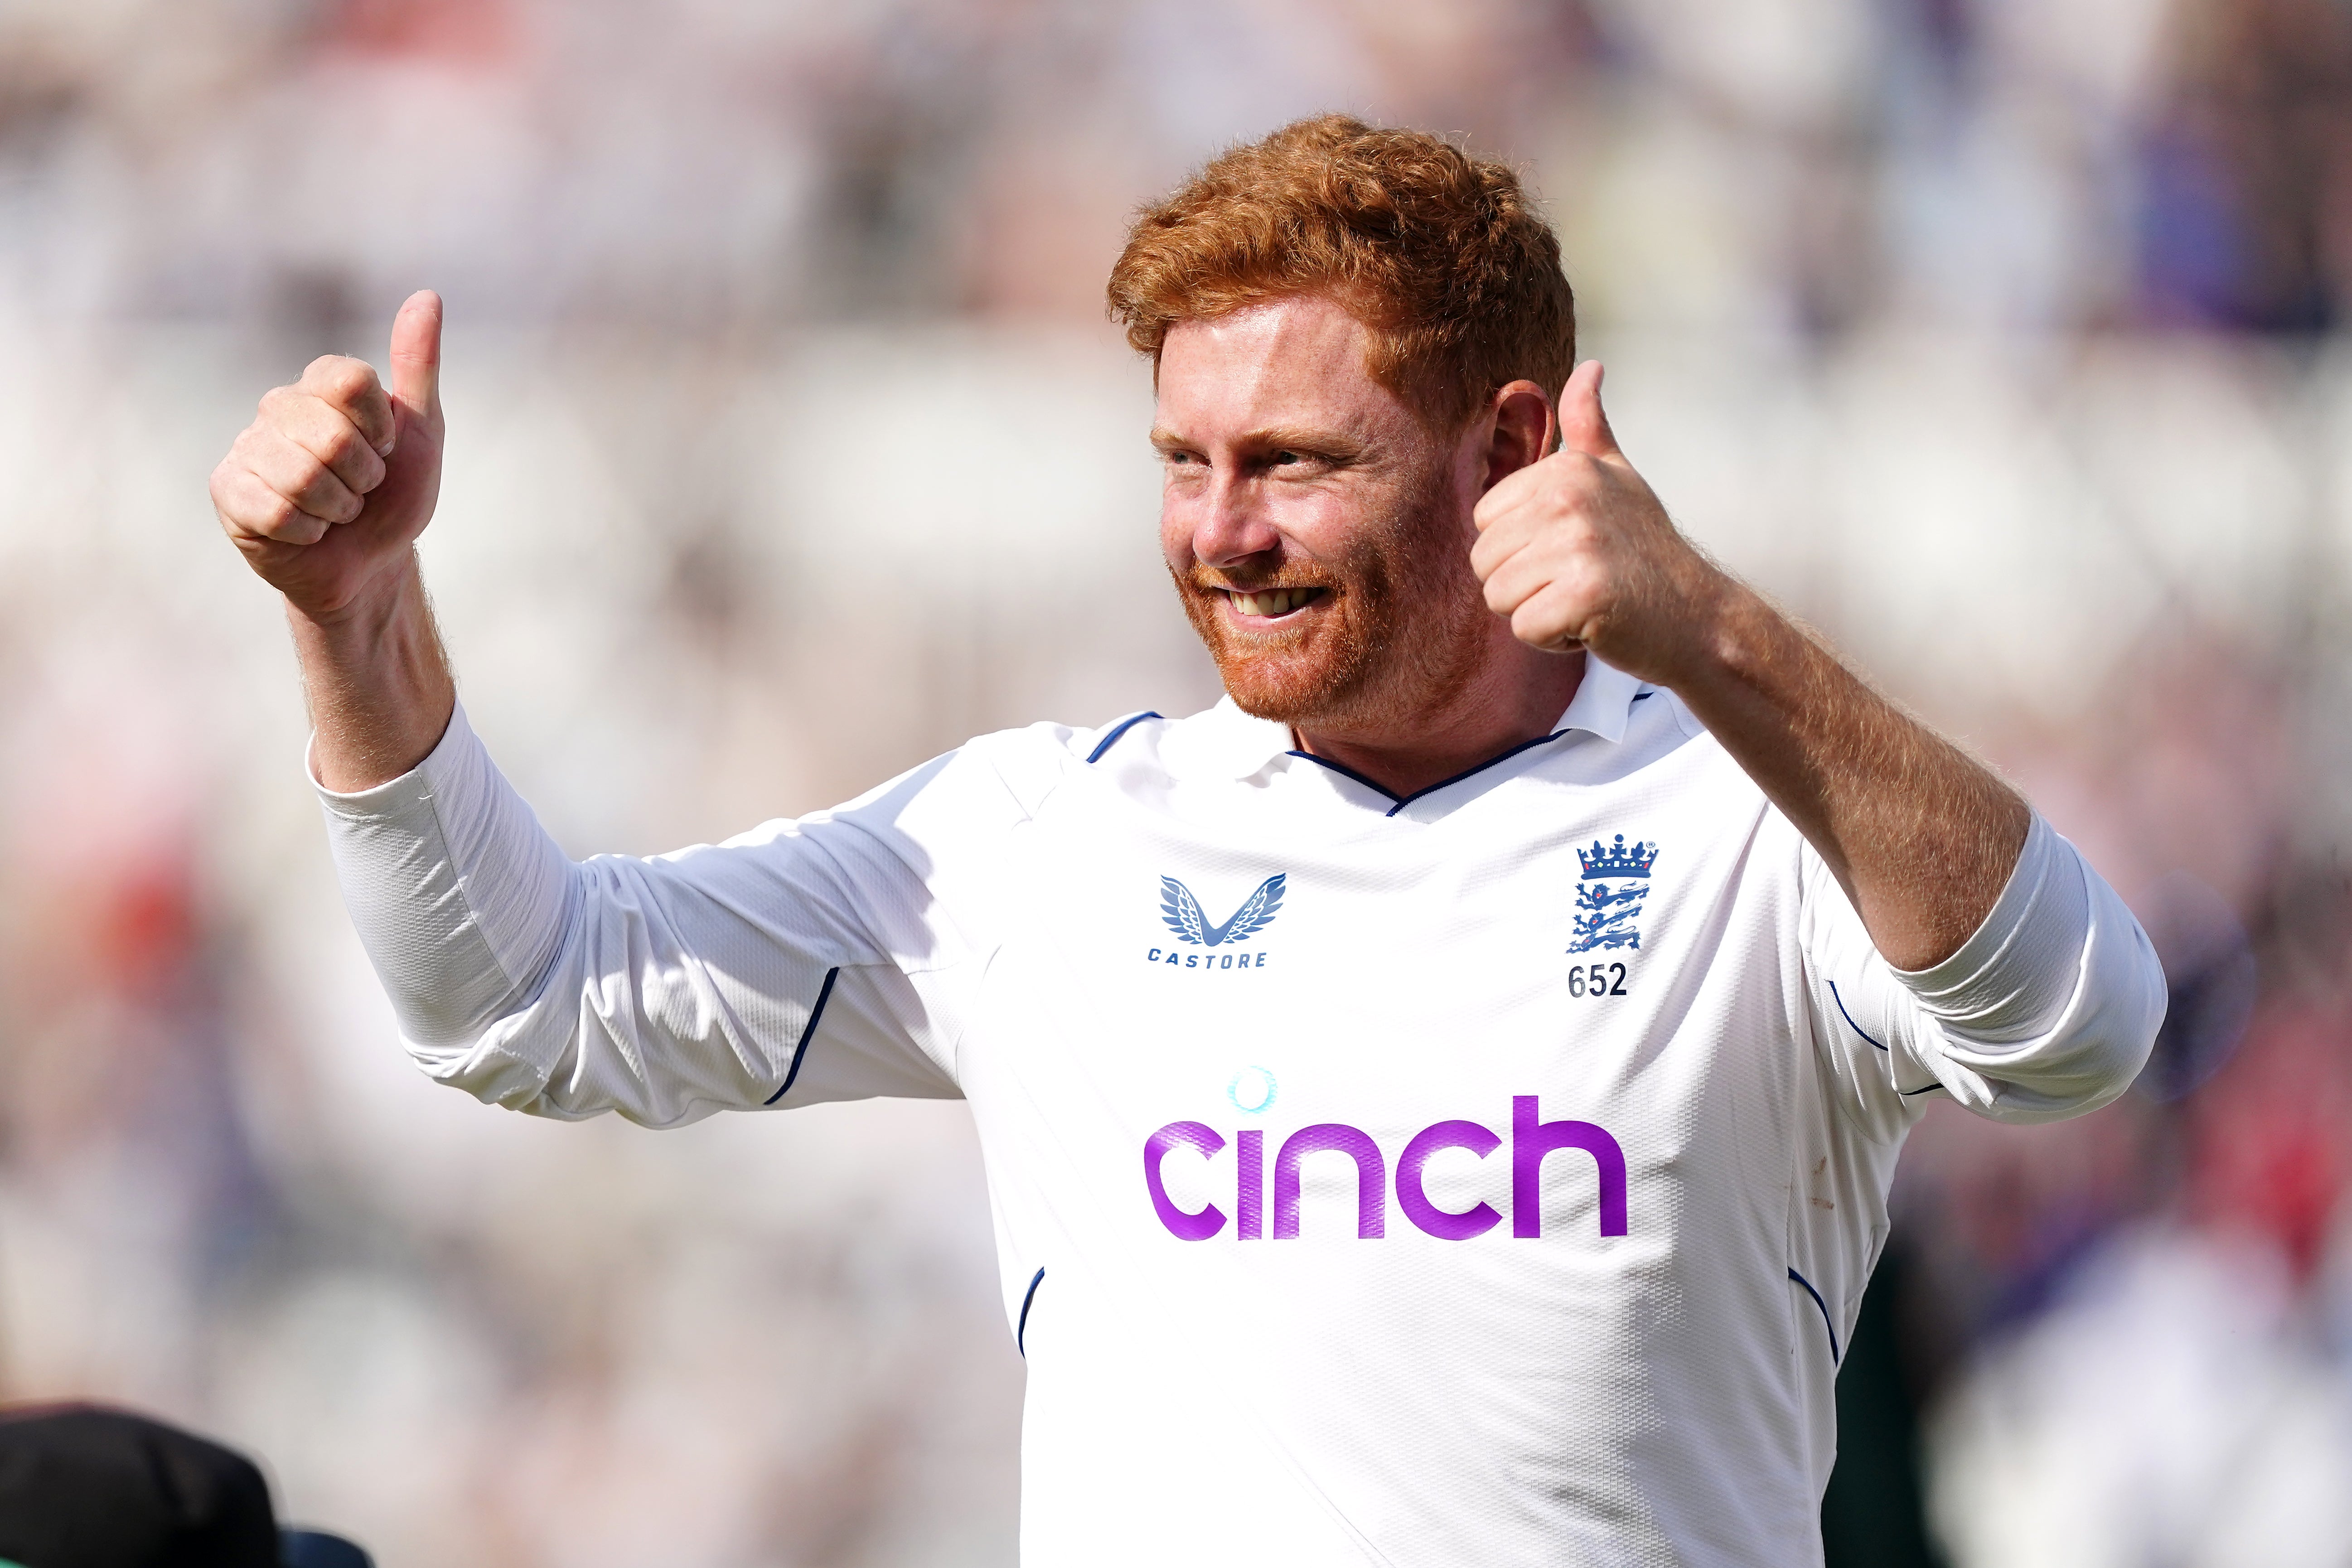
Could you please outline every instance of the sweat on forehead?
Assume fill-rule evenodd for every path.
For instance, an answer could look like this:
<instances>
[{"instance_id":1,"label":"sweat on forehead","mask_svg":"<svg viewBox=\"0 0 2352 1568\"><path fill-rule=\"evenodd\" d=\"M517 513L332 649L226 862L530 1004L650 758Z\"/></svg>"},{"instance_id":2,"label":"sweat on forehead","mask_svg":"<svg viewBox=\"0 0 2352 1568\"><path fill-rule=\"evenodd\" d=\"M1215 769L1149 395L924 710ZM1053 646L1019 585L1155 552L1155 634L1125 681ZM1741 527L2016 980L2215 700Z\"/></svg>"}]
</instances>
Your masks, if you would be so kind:
<instances>
[{"instance_id":1,"label":"sweat on forehead","mask_svg":"<svg viewBox=\"0 0 2352 1568\"><path fill-rule=\"evenodd\" d=\"M1108 284L1108 310L1136 350L1158 362L1170 331L1181 321L1212 321L1284 297L1318 295L1339 301L1368 329L1367 372L1440 428L1456 426L1495 389L1522 377L1551 389L1562 385L1574 364L1574 306L1555 239L1510 169L1423 132L1378 129L1341 115L1327 115L1292 123L1258 142L1232 149L1137 218Z\"/></svg>"}]
</instances>

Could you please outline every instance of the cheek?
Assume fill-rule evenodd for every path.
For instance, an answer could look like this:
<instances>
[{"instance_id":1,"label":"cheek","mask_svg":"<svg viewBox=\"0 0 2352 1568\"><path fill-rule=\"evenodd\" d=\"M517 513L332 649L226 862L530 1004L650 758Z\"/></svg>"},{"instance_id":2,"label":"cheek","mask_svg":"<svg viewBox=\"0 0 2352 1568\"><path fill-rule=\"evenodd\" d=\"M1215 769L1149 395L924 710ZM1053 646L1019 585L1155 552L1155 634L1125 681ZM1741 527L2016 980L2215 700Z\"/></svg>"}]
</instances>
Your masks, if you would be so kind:
<instances>
[{"instance_id":1,"label":"cheek","mask_svg":"<svg viewBox=\"0 0 2352 1568\"><path fill-rule=\"evenodd\" d=\"M1181 496L1173 487L1164 488L1160 522L1160 536L1165 560L1171 570L1184 572L1191 568L1195 559L1192 542L1194 533L1193 507L1187 498Z\"/></svg>"},{"instance_id":2,"label":"cheek","mask_svg":"<svg viewBox=\"0 0 2352 1568\"><path fill-rule=\"evenodd\" d=\"M1266 517L1297 555L1335 568L1361 553L1378 531L1383 497L1360 489L1335 486L1328 488L1294 488L1278 490L1267 498Z\"/></svg>"}]
</instances>

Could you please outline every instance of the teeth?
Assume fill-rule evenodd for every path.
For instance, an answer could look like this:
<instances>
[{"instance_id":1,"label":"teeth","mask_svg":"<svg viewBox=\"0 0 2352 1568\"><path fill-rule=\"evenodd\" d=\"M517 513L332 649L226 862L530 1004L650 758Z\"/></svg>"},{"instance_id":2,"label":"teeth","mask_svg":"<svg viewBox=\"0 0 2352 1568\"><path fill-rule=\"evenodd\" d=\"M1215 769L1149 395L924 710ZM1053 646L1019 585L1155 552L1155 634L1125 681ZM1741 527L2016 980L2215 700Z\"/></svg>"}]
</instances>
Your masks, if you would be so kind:
<instances>
[{"instance_id":1,"label":"teeth","mask_svg":"<svg viewBox=\"0 0 2352 1568\"><path fill-rule=\"evenodd\" d=\"M1254 593L1232 592L1231 596L1235 608L1244 615L1272 617L1286 615L1307 601L1310 590L1303 589L1273 589Z\"/></svg>"}]
</instances>

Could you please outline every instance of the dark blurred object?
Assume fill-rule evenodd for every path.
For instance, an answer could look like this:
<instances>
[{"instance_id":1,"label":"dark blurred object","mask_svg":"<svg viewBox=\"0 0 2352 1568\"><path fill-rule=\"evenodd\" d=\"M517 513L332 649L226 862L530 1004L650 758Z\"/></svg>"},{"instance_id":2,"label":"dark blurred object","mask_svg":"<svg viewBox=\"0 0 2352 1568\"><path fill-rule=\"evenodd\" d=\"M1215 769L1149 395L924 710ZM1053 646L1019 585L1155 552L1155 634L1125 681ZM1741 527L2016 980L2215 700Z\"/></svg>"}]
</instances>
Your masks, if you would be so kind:
<instances>
[{"instance_id":1,"label":"dark blurred object","mask_svg":"<svg viewBox=\"0 0 2352 1568\"><path fill-rule=\"evenodd\" d=\"M372 1561L362 1550L341 1537L313 1531L288 1530L280 1537L280 1568L372 1568Z\"/></svg>"},{"instance_id":2,"label":"dark blurred object","mask_svg":"<svg viewBox=\"0 0 2352 1568\"><path fill-rule=\"evenodd\" d=\"M371 1568L368 1555L346 1541L312 1531L278 1531L265 1479L254 1463L234 1451L149 1418L99 1407L46 1407L0 1415L0 1557L29 1568Z\"/></svg>"},{"instance_id":3,"label":"dark blurred object","mask_svg":"<svg viewBox=\"0 0 2352 1568\"><path fill-rule=\"evenodd\" d=\"M278 1537L266 1481L254 1463L226 1448L137 1415L93 1408L49 1409L0 1419L0 1553L34 1568L129 1568L169 1564L175 1568L277 1568Z\"/></svg>"},{"instance_id":4,"label":"dark blurred object","mask_svg":"<svg viewBox=\"0 0 2352 1568\"><path fill-rule=\"evenodd\" d=\"M2168 990L2168 1010L2147 1065L2134 1087L2158 1101L2177 1101L2200 1086L2227 1061L2244 1038L2261 989L2258 964L2250 938L2236 914L2217 892L2186 873L2172 872L2158 879L2146 898L2145 926L2164 966Z\"/></svg>"},{"instance_id":5,"label":"dark blurred object","mask_svg":"<svg viewBox=\"0 0 2352 1568\"><path fill-rule=\"evenodd\" d=\"M1927 1534L1919 1458L1918 1404L1903 1352L1904 1294L1914 1278L1900 1243L1890 1243L1867 1289L1837 1378L1838 1456L1821 1510L1825 1568L1944 1568L1944 1560Z\"/></svg>"},{"instance_id":6,"label":"dark blurred object","mask_svg":"<svg viewBox=\"0 0 2352 1568\"><path fill-rule=\"evenodd\" d=\"M2310 335L2341 326L2352 268L2352 230L2345 190L2352 164L2352 18L2335 0L2182 0L2173 19L2176 82L2144 132L2139 159L2138 221L2143 315L2156 323Z\"/></svg>"}]
</instances>

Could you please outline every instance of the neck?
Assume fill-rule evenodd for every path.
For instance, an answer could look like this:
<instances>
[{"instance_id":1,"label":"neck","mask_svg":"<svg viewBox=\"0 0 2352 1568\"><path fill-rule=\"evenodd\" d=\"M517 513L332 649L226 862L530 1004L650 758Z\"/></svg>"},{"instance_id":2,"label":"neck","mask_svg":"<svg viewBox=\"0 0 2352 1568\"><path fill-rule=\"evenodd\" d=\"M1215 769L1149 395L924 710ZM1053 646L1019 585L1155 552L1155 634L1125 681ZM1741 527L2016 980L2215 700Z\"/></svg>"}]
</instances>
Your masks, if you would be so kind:
<instances>
[{"instance_id":1,"label":"neck","mask_svg":"<svg viewBox=\"0 0 2352 1568\"><path fill-rule=\"evenodd\" d=\"M1581 683L1586 659L1582 650L1564 656L1532 649L1513 640L1512 647L1476 678L1421 710L1365 722L1306 723L1292 726L1297 750L1344 767L1402 799L1472 769L1516 746L1550 734Z\"/></svg>"}]
</instances>

